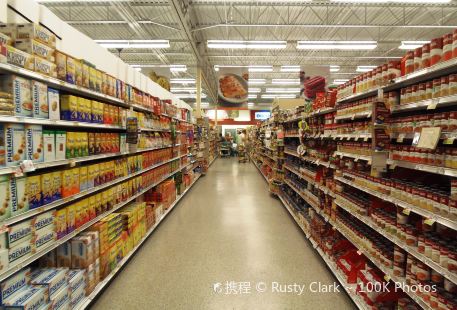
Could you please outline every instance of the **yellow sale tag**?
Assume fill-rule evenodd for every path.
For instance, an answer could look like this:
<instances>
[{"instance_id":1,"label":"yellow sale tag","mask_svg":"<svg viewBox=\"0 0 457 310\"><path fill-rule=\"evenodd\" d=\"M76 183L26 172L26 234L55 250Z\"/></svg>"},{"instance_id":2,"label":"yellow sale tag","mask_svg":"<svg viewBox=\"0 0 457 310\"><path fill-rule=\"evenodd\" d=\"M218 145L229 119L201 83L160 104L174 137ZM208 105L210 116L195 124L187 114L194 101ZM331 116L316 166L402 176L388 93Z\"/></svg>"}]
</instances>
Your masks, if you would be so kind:
<instances>
[{"instance_id":1,"label":"yellow sale tag","mask_svg":"<svg viewBox=\"0 0 457 310\"><path fill-rule=\"evenodd\" d=\"M454 143L455 137L451 137L453 138L449 138L445 139L443 143L446 144L452 145Z\"/></svg>"},{"instance_id":2,"label":"yellow sale tag","mask_svg":"<svg viewBox=\"0 0 457 310\"><path fill-rule=\"evenodd\" d=\"M391 280L389 279L391 279L389 275L385 275L384 278L387 282Z\"/></svg>"},{"instance_id":3,"label":"yellow sale tag","mask_svg":"<svg viewBox=\"0 0 457 310\"><path fill-rule=\"evenodd\" d=\"M411 211L411 209L406 209L408 208L404 209L403 210L402 212L406 215L409 215Z\"/></svg>"},{"instance_id":4,"label":"yellow sale tag","mask_svg":"<svg viewBox=\"0 0 457 310\"><path fill-rule=\"evenodd\" d=\"M431 110L436 109L437 106L439 102L440 101L434 100L427 106L427 110Z\"/></svg>"},{"instance_id":5,"label":"yellow sale tag","mask_svg":"<svg viewBox=\"0 0 457 310\"><path fill-rule=\"evenodd\" d=\"M429 218L425 220L424 223L431 226L432 225L436 222L434 221L436 220L432 219Z\"/></svg>"}]
</instances>

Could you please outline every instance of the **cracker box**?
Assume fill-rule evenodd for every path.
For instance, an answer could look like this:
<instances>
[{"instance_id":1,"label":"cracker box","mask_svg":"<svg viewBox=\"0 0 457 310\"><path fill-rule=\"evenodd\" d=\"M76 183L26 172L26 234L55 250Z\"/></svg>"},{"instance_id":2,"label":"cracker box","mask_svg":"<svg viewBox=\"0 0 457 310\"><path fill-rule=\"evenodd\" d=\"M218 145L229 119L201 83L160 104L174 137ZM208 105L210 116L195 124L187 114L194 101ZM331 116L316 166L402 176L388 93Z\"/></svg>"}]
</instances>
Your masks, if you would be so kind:
<instances>
[{"instance_id":1,"label":"cracker box","mask_svg":"<svg viewBox=\"0 0 457 310\"><path fill-rule=\"evenodd\" d=\"M55 231L52 229L43 229L39 231L38 231L34 237L33 239L34 243L34 249L37 251L41 250L44 246L49 244L49 243L54 241L57 240L57 236Z\"/></svg>"},{"instance_id":2,"label":"cracker box","mask_svg":"<svg viewBox=\"0 0 457 310\"><path fill-rule=\"evenodd\" d=\"M44 151L43 158L44 162L48 162L55 161L55 132L50 130L43 130L43 142L44 148L43 146Z\"/></svg>"},{"instance_id":3,"label":"cracker box","mask_svg":"<svg viewBox=\"0 0 457 310\"><path fill-rule=\"evenodd\" d=\"M75 84L76 80L76 78L75 59L72 57L67 55L66 60L66 80L68 83Z\"/></svg>"},{"instance_id":4,"label":"cracker box","mask_svg":"<svg viewBox=\"0 0 457 310\"><path fill-rule=\"evenodd\" d=\"M14 75L0 76L0 90L12 94L15 107L15 115L22 116L32 116L33 114L32 110L33 106L32 101L31 85L31 81Z\"/></svg>"},{"instance_id":5,"label":"cracker box","mask_svg":"<svg viewBox=\"0 0 457 310\"><path fill-rule=\"evenodd\" d=\"M18 292L9 298L5 300L4 305L5 309L21 309L25 310L30 309L39 309L47 303L48 297L45 289L40 287L29 286L25 286Z\"/></svg>"},{"instance_id":6,"label":"cracker box","mask_svg":"<svg viewBox=\"0 0 457 310\"><path fill-rule=\"evenodd\" d=\"M26 159L31 160L34 162L43 162L44 155L43 154L43 131L41 125L37 125L25 124L26 142L26 149L27 147Z\"/></svg>"},{"instance_id":7,"label":"cracker box","mask_svg":"<svg viewBox=\"0 0 457 310\"><path fill-rule=\"evenodd\" d=\"M97 76L96 72L97 70L93 67L89 67L89 88L93 90L96 90L96 82Z\"/></svg>"},{"instance_id":8,"label":"cracker box","mask_svg":"<svg viewBox=\"0 0 457 310\"><path fill-rule=\"evenodd\" d=\"M29 239L14 246L9 248L8 253L8 261L10 265L16 264L17 261L21 259L25 259L27 257L31 256L33 252L33 244L32 239Z\"/></svg>"},{"instance_id":9,"label":"cracker box","mask_svg":"<svg viewBox=\"0 0 457 310\"><path fill-rule=\"evenodd\" d=\"M64 131L56 131L55 134L55 154L56 160L62 160L66 159L66 134L68 134Z\"/></svg>"},{"instance_id":10,"label":"cracker box","mask_svg":"<svg viewBox=\"0 0 457 310\"><path fill-rule=\"evenodd\" d=\"M26 181L26 177L14 178L14 176L11 180L10 184L11 204L11 216L15 216L25 212L29 210L29 206L28 201L26 194L26 187L27 183Z\"/></svg>"},{"instance_id":11,"label":"cracker box","mask_svg":"<svg viewBox=\"0 0 457 310\"><path fill-rule=\"evenodd\" d=\"M67 272L67 275L69 283L69 288L71 293L75 292L81 287L85 287L85 271L80 269L72 269Z\"/></svg>"},{"instance_id":12,"label":"cracker box","mask_svg":"<svg viewBox=\"0 0 457 310\"><path fill-rule=\"evenodd\" d=\"M52 173L53 185L53 200L58 200L62 198L62 176L60 171L56 171Z\"/></svg>"},{"instance_id":13,"label":"cracker box","mask_svg":"<svg viewBox=\"0 0 457 310\"><path fill-rule=\"evenodd\" d=\"M4 124L4 136L6 147L6 166L16 166L20 164L25 158L26 148L25 129L24 125L20 124Z\"/></svg>"},{"instance_id":14,"label":"cracker box","mask_svg":"<svg viewBox=\"0 0 457 310\"><path fill-rule=\"evenodd\" d=\"M73 183L73 173L71 169L66 169L61 172L61 177L62 187L61 185L62 191L61 189L62 197L64 198L72 195Z\"/></svg>"},{"instance_id":15,"label":"cracker box","mask_svg":"<svg viewBox=\"0 0 457 310\"><path fill-rule=\"evenodd\" d=\"M24 39L34 39L54 49L56 45L56 38L54 34L50 31L44 27L40 25L32 23L25 24L21 24L17 25L17 40Z\"/></svg>"},{"instance_id":16,"label":"cracker box","mask_svg":"<svg viewBox=\"0 0 457 310\"><path fill-rule=\"evenodd\" d=\"M51 309L54 310L64 310L69 309L70 301L70 290L69 285L66 285L58 291L51 299Z\"/></svg>"},{"instance_id":17,"label":"cracker box","mask_svg":"<svg viewBox=\"0 0 457 310\"><path fill-rule=\"evenodd\" d=\"M49 117L48 93L48 88L46 84L40 82L32 81L32 91L33 113L33 117L38 118L44 118L48 119Z\"/></svg>"},{"instance_id":18,"label":"cracker box","mask_svg":"<svg viewBox=\"0 0 457 310\"><path fill-rule=\"evenodd\" d=\"M79 86L82 86L82 65L81 60L77 59L74 59L75 69L75 84Z\"/></svg>"},{"instance_id":19,"label":"cracker box","mask_svg":"<svg viewBox=\"0 0 457 310\"><path fill-rule=\"evenodd\" d=\"M7 249L1 249L0 252L0 272L4 272L8 269L9 265L9 250Z\"/></svg>"},{"instance_id":20,"label":"cracker box","mask_svg":"<svg viewBox=\"0 0 457 310\"><path fill-rule=\"evenodd\" d=\"M33 232L33 224L32 220L27 220L25 221L8 227L8 244L9 248L10 248L16 245L32 238Z\"/></svg>"},{"instance_id":21,"label":"cracker box","mask_svg":"<svg viewBox=\"0 0 457 310\"><path fill-rule=\"evenodd\" d=\"M88 212L89 220L91 220L95 218L96 216L96 199L95 195L93 195L88 198Z\"/></svg>"},{"instance_id":22,"label":"cracker box","mask_svg":"<svg viewBox=\"0 0 457 310\"><path fill-rule=\"evenodd\" d=\"M57 77L58 78L62 80L66 80L67 72L67 55L61 52L56 50L55 53L55 61L56 65Z\"/></svg>"},{"instance_id":23,"label":"cracker box","mask_svg":"<svg viewBox=\"0 0 457 310\"><path fill-rule=\"evenodd\" d=\"M76 167L71 169L72 175L72 181L71 185L72 189L71 190L72 194L76 194L80 192L80 168L78 167Z\"/></svg>"},{"instance_id":24,"label":"cracker box","mask_svg":"<svg viewBox=\"0 0 457 310\"><path fill-rule=\"evenodd\" d=\"M41 188L41 175L37 175L33 176L28 176L26 179L26 184L27 196L30 210L40 207L42 205Z\"/></svg>"},{"instance_id":25,"label":"cracker box","mask_svg":"<svg viewBox=\"0 0 457 310\"><path fill-rule=\"evenodd\" d=\"M71 239L72 253L72 268L87 268L93 261L93 247L92 238L89 236L85 236L81 235Z\"/></svg>"},{"instance_id":26,"label":"cracker box","mask_svg":"<svg viewBox=\"0 0 457 310\"><path fill-rule=\"evenodd\" d=\"M26 69L34 71L33 70L35 69L34 56L33 56L28 53L22 51L11 46L7 45L6 47L7 57L7 63Z\"/></svg>"},{"instance_id":27,"label":"cracker box","mask_svg":"<svg viewBox=\"0 0 457 310\"><path fill-rule=\"evenodd\" d=\"M67 211L66 207L56 211L55 226L58 240L59 239L63 237L67 234Z\"/></svg>"},{"instance_id":28,"label":"cracker box","mask_svg":"<svg viewBox=\"0 0 457 310\"><path fill-rule=\"evenodd\" d=\"M57 266L60 267L71 267L71 243L69 242L65 242L65 243L57 247L56 251L57 261Z\"/></svg>"},{"instance_id":29,"label":"cracker box","mask_svg":"<svg viewBox=\"0 0 457 310\"><path fill-rule=\"evenodd\" d=\"M6 45L12 45L16 39L17 34L17 30L16 28L17 24L13 23L9 23L7 24L0 24L0 33L4 35L8 36L10 41L6 42Z\"/></svg>"},{"instance_id":30,"label":"cracker box","mask_svg":"<svg viewBox=\"0 0 457 310\"><path fill-rule=\"evenodd\" d=\"M56 254L56 250L53 250L49 252L40 257L39 262L39 267L43 268L47 268L56 267L57 265Z\"/></svg>"},{"instance_id":31,"label":"cracker box","mask_svg":"<svg viewBox=\"0 0 457 310\"><path fill-rule=\"evenodd\" d=\"M66 274L67 269L63 268L50 268L52 269L47 269L37 277L31 279L31 284L35 286L40 286L46 289L49 297L52 301L60 290L62 288L68 285Z\"/></svg>"},{"instance_id":32,"label":"cracker box","mask_svg":"<svg viewBox=\"0 0 457 310\"><path fill-rule=\"evenodd\" d=\"M56 78L57 76L56 65L52 62L46 60L39 57L34 57L34 70L39 73L52 77Z\"/></svg>"},{"instance_id":33,"label":"cracker box","mask_svg":"<svg viewBox=\"0 0 457 310\"><path fill-rule=\"evenodd\" d=\"M37 232L43 229L49 229L54 231L55 229L54 222L56 215L56 210L51 210L36 216L34 223L34 228L36 232Z\"/></svg>"},{"instance_id":34,"label":"cracker box","mask_svg":"<svg viewBox=\"0 0 457 310\"><path fill-rule=\"evenodd\" d=\"M82 86L86 88L88 88L90 87L89 80L89 66L84 60L80 60L82 61Z\"/></svg>"},{"instance_id":35,"label":"cracker box","mask_svg":"<svg viewBox=\"0 0 457 310\"><path fill-rule=\"evenodd\" d=\"M8 175L2 175L4 176L0 176L0 221L6 220L7 219L11 217L11 206L10 179Z\"/></svg>"},{"instance_id":36,"label":"cracker box","mask_svg":"<svg viewBox=\"0 0 457 310\"><path fill-rule=\"evenodd\" d=\"M73 204L66 207L67 211L67 233L70 233L75 230L75 223L76 217L75 219L76 213L76 206L77 205Z\"/></svg>"},{"instance_id":37,"label":"cracker box","mask_svg":"<svg viewBox=\"0 0 457 310\"><path fill-rule=\"evenodd\" d=\"M83 191L89 189L88 184L88 168L87 166L84 166L80 167L79 175L80 179L80 191Z\"/></svg>"},{"instance_id":38,"label":"cracker box","mask_svg":"<svg viewBox=\"0 0 457 310\"><path fill-rule=\"evenodd\" d=\"M78 121L78 97L71 95L61 95L60 97L60 101L61 119L71 121Z\"/></svg>"},{"instance_id":39,"label":"cracker box","mask_svg":"<svg viewBox=\"0 0 457 310\"><path fill-rule=\"evenodd\" d=\"M74 292L72 292L71 296L70 309L74 309L81 301L81 300L85 298L86 294L86 289L85 291L86 286L82 286L84 287L81 287Z\"/></svg>"},{"instance_id":40,"label":"cracker box","mask_svg":"<svg viewBox=\"0 0 457 310\"><path fill-rule=\"evenodd\" d=\"M12 276L0 283L0 288L1 292L0 299L1 297L0 303L3 304L3 302L9 298L15 293L17 292L28 284L30 280L30 268L25 268L16 273Z\"/></svg>"},{"instance_id":41,"label":"cracker box","mask_svg":"<svg viewBox=\"0 0 457 310\"><path fill-rule=\"evenodd\" d=\"M48 172L50 173L45 173L41 175L41 181L42 197L42 201L43 205L50 204L53 200L53 189L54 191L53 183L53 179L52 172Z\"/></svg>"},{"instance_id":42,"label":"cracker box","mask_svg":"<svg viewBox=\"0 0 457 310\"><path fill-rule=\"evenodd\" d=\"M48 92L47 96L48 100L48 109L49 111L48 116L50 120L60 120L60 100L59 91L55 89L49 88L48 87Z\"/></svg>"},{"instance_id":43,"label":"cracker box","mask_svg":"<svg viewBox=\"0 0 457 310\"><path fill-rule=\"evenodd\" d=\"M55 62L54 53L54 49L36 40L31 39L27 39L25 40L16 40L14 44L15 48L36 56L40 57L47 60L51 62Z\"/></svg>"}]
</instances>

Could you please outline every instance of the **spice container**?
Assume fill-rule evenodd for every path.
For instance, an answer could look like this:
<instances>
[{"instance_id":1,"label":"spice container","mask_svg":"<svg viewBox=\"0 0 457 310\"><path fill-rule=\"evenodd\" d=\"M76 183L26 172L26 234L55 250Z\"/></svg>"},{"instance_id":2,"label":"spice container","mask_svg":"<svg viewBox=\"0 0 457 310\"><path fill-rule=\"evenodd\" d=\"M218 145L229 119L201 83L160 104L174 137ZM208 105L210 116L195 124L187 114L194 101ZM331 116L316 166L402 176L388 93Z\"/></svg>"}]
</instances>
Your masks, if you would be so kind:
<instances>
[{"instance_id":1,"label":"spice container","mask_svg":"<svg viewBox=\"0 0 457 310\"><path fill-rule=\"evenodd\" d=\"M408 74L414 72L414 52L409 50L405 56L405 74Z\"/></svg>"},{"instance_id":2,"label":"spice container","mask_svg":"<svg viewBox=\"0 0 457 310\"><path fill-rule=\"evenodd\" d=\"M441 97L448 96L449 94L449 76L445 76L441 77L441 83L440 90L441 88L440 95Z\"/></svg>"},{"instance_id":3,"label":"spice container","mask_svg":"<svg viewBox=\"0 0 457 310\"><path fill-rule=\"evenodd\" d=\"M452 53L453 58L456 58L457 56L457 30L456 28L453 32L453 42L452 46L453 54Z\"/></svg>"},{"instance_id":4,"label":"spice container","mask_svg":"<svg viewBox=\"0 0 457 310\"><path fill-rule=\"evenodd\" d=\"M426 84L426 88L425 95L426 99L432 99L433 95L433 81L427 81Z\"/></svg>"},{"instance_id":5,"label":"spice container","mask_svg":"<svg viewBox=\"0 0 457 310\"><path fill-rule=\"evenodd\" d=\"M418 87L418 92L417 97L418 95L418 101L425 100L426 98L426 83L420 83Z\"/></svg>"},{"instance_id":6,"label":"spice container","mask_svg":"<svg viewBox=\"0 0 457 310\"><path fill-rule=\"evenodd\" d=\"M422 50L422 68L425 68L430 67L430 52L431 44L429 43L427 43L423 45Z\"/></svg>"},{"instance_id":7,"label":"spice container","mask_svg":"<svg viewBox=\"0 0 457 310\"><path fill-rule=\"evenodd\" d=\"M450 33L443 36L443 53L442 57L443 61L444 61L448 60L452 58L453 50L453 35L454 34Z\"/></svg>"},{"instance_id":8,"label":"spice container","mask_svg":"<svg viewBox=\"0 0 457 310\"><path fill-rule=\"evenodd\" d=\"M443 46L443 38L441 37L439 38L432 39L430 47L430 66L432 66L436 64L442 60Z\"/></svg>"},{"instance_id":9,"label":"spice container","mask_svg":"<svg viewBox=\"0 0 457 310\"><path fill-rule=\"evenodd\" d=\"M448 264L447 269L454 274L457 274L457 248L455 247L450 247L449 249L448 260Z\"/></svg>"},{"instance_id":10,"label":"spice container","mask_svg":"<svg viewBox=\"0 0 457 310\"><path fill-rule=\"evenodd\" d=\"M432 98L436 98L440 97L441 91L441 79L438 78L433 80L433 89Z\"/></svg>"},{"instance_id":11,"label":"spice container","mask_svg":"<svg viewBox=\"0 0 457 310\"><path fill-rule=\"evenodd\" d=\"M440 261L440 246L439 242L437 238L433 238L432 241L432 245L431 258L434 262L439 263Z\"/></svg>"},{"instance_id":12,"label":"spice container","mask_svg":"<svg viewBox=\"0 0 457 310\"><path fill-rule=\"evenodd\" d=\"M448 245L444 242L443 241L441 245L440 243L440 262L439 262L441 266L447 269L448 267L449 251L450 253Z\"/></svg>"},{"instance_id":13,"label":"spice container","mask_svg":"<svg viewBox=\"0 0 457 310\"><path fill-rule=\"evenodd\" d=\"M390 61L388 65L388 78L389 80L393 80L401 76L400 63L401 62L395 61Z\"/></svg>"},{"instance_id":14,"label":"spice container","mask_svg":"<svg viewBox=\"0 0 457 310\"><path fill-rule=\"evenodd\" d=\"M414 70L416 71L421 69L422 67L422 47L419 47L414 50Z\"/></svg>"},{"instance_id":15,"label":"spice container","mask_svg":"<svg viewBox=\"0 0 457 310\"><path fill-rule=\"evenodd\" d=\"M453 95L457 94L457 74L451 74L449 77L449 95Z\"/></svg>"}]
</instances>

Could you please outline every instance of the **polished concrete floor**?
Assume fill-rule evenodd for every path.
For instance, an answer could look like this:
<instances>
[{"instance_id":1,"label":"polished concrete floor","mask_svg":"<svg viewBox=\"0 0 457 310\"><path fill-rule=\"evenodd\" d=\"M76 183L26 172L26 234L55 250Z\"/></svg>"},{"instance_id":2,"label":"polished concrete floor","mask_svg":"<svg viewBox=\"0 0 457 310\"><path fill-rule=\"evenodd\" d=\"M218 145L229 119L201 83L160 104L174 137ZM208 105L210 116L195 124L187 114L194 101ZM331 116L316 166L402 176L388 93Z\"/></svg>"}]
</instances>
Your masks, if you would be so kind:
<instances>
[{"instance_id":1,"label":"polished concrete floor","mask_svg":"<svg viewBox=\"0 0 457 310\"><path fill-rule=\"evenodd\" d=\"M279 200L270 196L266 183L252 163L238 164L237 160L224 158L216 160L205 177L201 178L163 222L94 304L92 309L294 309L355 309L354 305L341 289L341 293L328 292L312 293L309 286L313 282L318 282L322 285L329 285L337 282L314 251ZM287 283L291 292L279 292ZM319 284L313 284L313 289Z\"/></svg>"}]
</instances>

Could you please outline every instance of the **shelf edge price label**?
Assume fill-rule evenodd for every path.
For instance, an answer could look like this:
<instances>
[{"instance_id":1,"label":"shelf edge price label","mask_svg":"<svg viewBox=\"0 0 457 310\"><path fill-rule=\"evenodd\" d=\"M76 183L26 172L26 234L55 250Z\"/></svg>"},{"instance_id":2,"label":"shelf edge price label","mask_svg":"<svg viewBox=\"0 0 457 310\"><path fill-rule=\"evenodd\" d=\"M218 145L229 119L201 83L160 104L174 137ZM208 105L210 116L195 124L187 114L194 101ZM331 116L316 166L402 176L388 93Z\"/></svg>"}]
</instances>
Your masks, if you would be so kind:
<instances>
[{"instance_id":1,"label":"shelf edge price label","mask_svg":"<svg viewBox=\"0 0 457 310\"><path fill-rule=\"evenodd\" d=\"M411 211L412 210L408 208L404 208L406 209L403 209L402 213L406 215L409 215Z\"/></svg>"},{"instance_id":2,"label":"shelf edge price label","mask_svg":"<svg viewBox=\"0 0 457 310\"><path fill-rule=\"evenodd\" d=\"M443 141L443 144L451 145L453 144L455 139L457 138L455 137L450 137L446 139Z\"/></svg>"},{"instance_id":3,"label":"shelf edge price label","mask_svg":"<svg viewBox=\"0 0 457 310\"><path fill-rule=\"evenodd\" d=\"M439 100L432 100L432 102L427 106L427 110L432 110L436 109L437 106L439 102Z\"/></svg>"},{"instance_id":4,"label":"shelf edge price label","mask_svg":"<svg viewBox=\"0 0 457 310\"><path fill-rule=\"evenodd\" d=\"M428 218L423 222L426 224L430 226L431 226L435 223L435 219L429 218Z\"/></svg>"},{"instance_id":5,"label":"shelf edge price label","mask_svg":"<svg viewBox=\"0 0 457 310\"><path fill-rule=\"evenodd\" d=\"M405 137L405 133L400 133L397 138L396 141L397 142L401 143L403 142Z\"/></svg>"},{"instance_id":6,"label":"shelf edge price label","mask_svg":"<svg viewBox=\"0 0 457 310\"><path fill-rule=\"evenodd\" d=\"M386 274L384 277L384 278L387 282L391 280L391 277L390 276Z\"/></svg>"}]
</instances>

